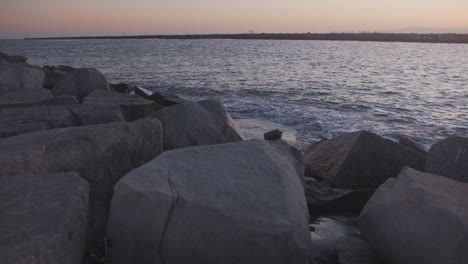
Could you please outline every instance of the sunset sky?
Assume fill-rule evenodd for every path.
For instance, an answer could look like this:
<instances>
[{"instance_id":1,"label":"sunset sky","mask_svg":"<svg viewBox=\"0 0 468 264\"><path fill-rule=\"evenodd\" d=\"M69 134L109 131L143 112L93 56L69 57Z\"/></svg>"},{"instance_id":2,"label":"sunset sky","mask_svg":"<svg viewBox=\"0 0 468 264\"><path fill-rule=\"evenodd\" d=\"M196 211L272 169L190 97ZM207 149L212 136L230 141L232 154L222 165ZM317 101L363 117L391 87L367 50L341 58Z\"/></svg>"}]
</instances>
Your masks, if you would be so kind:
<instances>
[{"instance_id":1,"label":"sunset sky","mask_svg":"<svg viewBox=\"0 0 468 264\"><path fill-rule=\"evenodd\" d=\"M77 0L0 0L0 38L16 38L46 36L113 35L212 33L243 33L253 30L257 32L283 32L287 33L314 32L350 32L373 31L392 31L400 29L417 27L447 29L468 29L468 0L228 0Z\"/></svg>"}]
</instances>

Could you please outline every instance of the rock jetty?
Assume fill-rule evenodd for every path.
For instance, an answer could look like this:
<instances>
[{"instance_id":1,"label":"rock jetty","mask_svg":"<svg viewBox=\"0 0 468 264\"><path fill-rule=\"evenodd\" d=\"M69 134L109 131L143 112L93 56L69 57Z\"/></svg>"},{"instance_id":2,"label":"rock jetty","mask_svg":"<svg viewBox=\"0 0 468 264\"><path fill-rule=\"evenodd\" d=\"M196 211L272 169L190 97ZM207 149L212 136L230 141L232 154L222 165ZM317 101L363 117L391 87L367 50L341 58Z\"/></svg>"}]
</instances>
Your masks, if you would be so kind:
<instances>
[{"instance_id":1,"label":"rock jetty","mask_svg":"<svg viewBox=\"0 0 468 264\"><path fill-rule=\"evenodd\" d=\"M266 263L319 264L376 264L435 263L466 264L468 239L468 207L466 203L468 191L468 138L453 136L434 144L428 152L407 137L398 143L367 131L358 131L311 144L304 153L284 141L280 130L269 131L259 139L246 140L242 131L219 101L212 99L193 102L171 95L161 94L127 84L111 84L97 69L63 66L30 66L25 57L0 53L0 260L4 264L22 263L53 264L130 263L153 264L214 263L251 264Z\"/></svg>"}]
</instances>

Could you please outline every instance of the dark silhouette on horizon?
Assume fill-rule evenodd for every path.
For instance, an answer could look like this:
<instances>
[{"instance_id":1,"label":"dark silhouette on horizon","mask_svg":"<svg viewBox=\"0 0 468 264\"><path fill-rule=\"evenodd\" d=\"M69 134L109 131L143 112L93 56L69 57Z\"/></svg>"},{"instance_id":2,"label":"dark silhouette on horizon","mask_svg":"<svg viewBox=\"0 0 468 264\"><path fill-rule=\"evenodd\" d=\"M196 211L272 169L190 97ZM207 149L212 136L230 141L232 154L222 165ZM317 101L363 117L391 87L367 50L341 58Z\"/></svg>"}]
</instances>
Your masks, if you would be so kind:
<instances>
[{"instance_id":1,"label":"dark silhouette on horizon","mask_svg":"<svg viewBox=\"0 0 468 264\"><path fill-rule=\"evenodd\" d=\"M254 33L250 30L249 33L239 34L197 34L175 35L147 35L125 36L91 36L69 37L50 37L26 38L27 39L153 39L239 39L289 40L319 40L342 41L367 41L390 42L411 42L434 43L457 43L468 44L468 34L443 33L429 34L407 33L309 33Z\"/></svg>"}]
</instances>

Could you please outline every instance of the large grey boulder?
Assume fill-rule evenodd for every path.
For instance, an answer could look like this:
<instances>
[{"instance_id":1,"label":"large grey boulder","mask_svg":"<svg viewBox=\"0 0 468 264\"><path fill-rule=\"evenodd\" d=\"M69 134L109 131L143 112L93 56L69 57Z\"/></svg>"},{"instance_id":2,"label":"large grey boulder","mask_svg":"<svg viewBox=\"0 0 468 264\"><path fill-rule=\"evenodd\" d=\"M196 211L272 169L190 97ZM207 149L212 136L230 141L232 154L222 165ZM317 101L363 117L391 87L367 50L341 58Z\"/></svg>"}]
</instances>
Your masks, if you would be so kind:
<instances>
[{"instance_id":1,"label":"large grey boulder","mask_svg":"<svg viewBox=\"0 0 468 264\"><path fill-rule=\"evenodd\" d=\"M50 92L45 89L38 89L39 93L38 97L34 97L34 93L29 93L25 96L24 94L19 93L15 93L15 97L5 98L0 98L0 109L12 108L31 107L39 106L56 105L66 105L79 104L79 101L73 96L64 95L55 97L52 96ZM41 100L41 95L45 90L45 96Z\"/></svg>"},{"instance_id":2,"label":"large grey boulder","mask_svg":"<svg viewBox=\"0 0 468 264\"><path fill-rule=\"evenodd\" d=\"M150 162L130 172L117 183L114 190L108 226L108 233L111 239L110 260L112 264L125 263L162 263L166 264L201 263L241 263L245 264L270 263L308 263L310 237L306 203L300 177L296 170L296 158L287 144L281 141L251 140L226 144L193 147L165 152Z\"/></svg>"},{"instance_id":3,"label":"large grey boulder","mask_svg":"<svg viewBox=\"0 0 468 264\"><path fill-rule=\"evenodd\" d=\"M198 102L180 104L165 108L155 113L153 117L159 119L162 123L164 134L164 149L167 150L187 147L192 146L227 143L244 140L244 137L242 133L225 109L223 105L218 101L213 99L209 99Z\"/></svg>"},{"instance_id":4,"label":"large grey boulder","mask_svg":"<svg viewBox=\"0 0 468 264\"><path fill-rule=\"evenodd\" d=\"M323 178L337 187L351 189L376 188L387 179L391 177L396 177L400 171L405 166L409 166L423 171L426 158L426 156L409 148L406 148L395 142L381 137L373 133L365 131L360 131L342 135L331 139L320 142L307 150L304 157L309 176Z\"/></svg>"},{"instance_id":5,"label":"large grey boulder","mask_svg":"<svg viewBox=\"0 0 468 264\"><path fill-rule=\"evenodd\" d=\"M106 79L97 69L93 68L81 68L70 72L62 79L56 82L52 89L52 93L54 96L63 95L71 95L76 97L80 100L89 94L96 89L109 91L109 85Z\"/></svg>"},{"instance_id":6,"label":"large grey boulder","mask_svg":"<svg viewBox=\"0 0 468 264\"><path fill-rule=\"evenodd\" d=\"M18 90L22 90L41 89L44 81L44 73L40 70L25 66L0 62L0 96L9 92L17 92Z\"/></svg>"},{"instance_id":7,"label":"large grey boulder","mask_svg":"<svg viewBox=\"0 0 468 264\"><path fill-rule=\"evenodd\" d=\"M75 117L72 113L66 106L42 106L40 107L14 108L0 109L0 138L8 137L40 130L44 130L63 127L74 126L79 125Z\"/></svg>"},{"instance_id":8,"label":"large grey boulder","mask_svg":"<svg viewBox=\"0 0 468 264\"><path fill-rule=\"evenodd\" d=\"M112 106L104 105L90 105L83 104L79 105L75 105L67 106L67 109L73 114L77 121L80 126L88 125L103 124L113 122L125 121L125 120L120 110Z\"/></svg>"},{"instance_id":9,"label":"large grey boulder","mask_svg":"<svg viewBox=\"0 0 468 264\"><path fill-rule=\"evenodd\" d=\"M15 64L11 64L4 62L0 62L0 105L9 104L22 103L31 101L44 100L52 97L50 91L42 88L42 86L44 79L44 73L40 70L30 67Z\"/></svg>"},{"instance_id":10,"label":"large grey boulder","mask_svg":"<svg viewBox=\"0 0 468 264\"><path fill-rule=\"evenodd\" d=\"M6 138L0 140L0 176L18 174L24 174L69 171L74 171L89 182L91 190L90 202L91 230L93 237L99 237L104 234L110 200L112 196L113 186L119 179L129 171L152 159L162 151L162 138L160 121L153 119L142 119L130 123L124 122L118 122L95 126L61 128L34 132Z\"/></svg>"},{"instance_id":11,"label":"large grey boulder","mask_svg":"<svg viewBox=\"0 0 468 264\"><path fill-rule=\"evenodd\" d=\"M31 105L35 105L39 102L46 102L53 98L52 94L49 90L42 88L35 89L25 89L13 91L9 91L0 95L0 108L16 107L20 106Z\"/></svg>"},{"instance_id":12,"label":"large grey boulder","mask_svg":"<svg viewBox=\"0 0 468 264\"><path fill-rule=\"evenodd\" d=\"M125 121L120 111L110 106L100 105L93 106L89 105L76 104L74 105L54 105L33 107L15 108L10 108L0 109L0 138L8 137L35 131L74 126L80 126L102 124L119 121Z\"/></svg>"},{"instance_id":13,"label":"large grey boulder","mask_svg":"<svg viewBox=\"0 0 468 264\"><path fill-rule=\"evenodd\" d=\"M468 137L452 136L435 144L430 148L425 168L426 171L435 174L448 177L463 182L468 182Z\"/></svg>"},{"instance_id":14,"label":"large grey boulder","mask_svg":"<svg viewBox=\"0 0 468 264\"><path fill-rule=\"evenodd\" d=\"M134 120L150 116L163 107L158 105L154 102L143 98L137 95L133 94L126 94L115 92L110 92L99 90L95 90L88 96L83 100L83 105L98 106L104 106L111 107L120 111L122 115L126 121L134 121Z\"/></svg>"},{"instance_id":15,"label":"large grey boulder","mask_svg":"<svg viewBox=\"0 0 468 264\"><path fill-rule=\"evenodd\" d=\"M84 254L88 224L88 200L89 192L88 183L75 173L69 173L39 174L0 176L0 255L2 264L79 264Z\"/></svg>"},{"instance_id":16,"label":"large grey boulder","mask_svg":"<svg viewBox=\"0 0 468 264\"><path fill-rule=\"evenodd\" d=\"M389 264L410 263L443 264L459 264L466 263L468 256L468 208L466 204L468 200L468 184L453 180L449 178L421 172L408 168L404 168L396 179L388 179L377 191L365 207L360 216L358 223L362 234L382 260Z\"/></svg>"}]
</instances>

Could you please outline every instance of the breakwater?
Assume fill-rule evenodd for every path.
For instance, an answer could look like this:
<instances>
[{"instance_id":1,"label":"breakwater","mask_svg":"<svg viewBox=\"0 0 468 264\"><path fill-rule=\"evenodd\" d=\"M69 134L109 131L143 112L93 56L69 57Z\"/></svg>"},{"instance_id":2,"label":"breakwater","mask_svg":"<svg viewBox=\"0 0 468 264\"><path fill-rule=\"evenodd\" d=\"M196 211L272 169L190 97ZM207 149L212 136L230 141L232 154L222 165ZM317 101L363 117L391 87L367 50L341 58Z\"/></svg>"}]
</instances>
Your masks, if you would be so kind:
<instances>
[{"instance_id":1,"label":"breakwater","mask_svg":"<svg viewBox=\"0 0 468 264\"><path fill-rule=\"evenodd\" d=\"M256 33L252 34L198 34L176 35L148 35L126 36L92 36L70 37L53 37L27 38L28 39L153 39L151 38L158 39L254 39L258 40L262 39L267 40L318 40L341 41L367 41L390 42L409 42L432 43L468 43L468 34L443 33L439 34L396 33Z\"/></svg>"}]
</instances>

